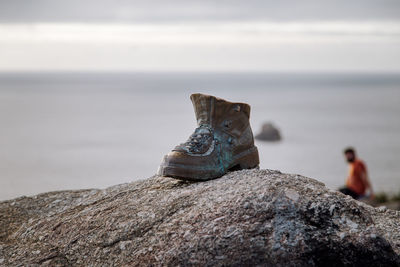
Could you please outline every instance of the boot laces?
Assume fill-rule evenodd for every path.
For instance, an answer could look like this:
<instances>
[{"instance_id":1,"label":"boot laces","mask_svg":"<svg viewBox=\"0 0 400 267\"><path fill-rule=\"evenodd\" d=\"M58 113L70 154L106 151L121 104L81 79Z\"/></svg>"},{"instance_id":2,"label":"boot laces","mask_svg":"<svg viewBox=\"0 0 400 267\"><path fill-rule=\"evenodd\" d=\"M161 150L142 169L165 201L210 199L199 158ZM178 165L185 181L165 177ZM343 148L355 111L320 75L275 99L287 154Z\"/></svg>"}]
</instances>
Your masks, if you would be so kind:
<instances>
[{"instance_id":1,"label":"boot laces","mask_svg":"<svg viewBox=\"0 0 400 267\"><path fill-rule=\"evenodd\" d=\"M183 145L184 146L191 152L198 153L204 152L204 148L208 148L209 145L212 138L212 132L210 128L208 126L204 125L200 125L200 126L196 128L194 132Z\"/></svg>"}]
</instances>

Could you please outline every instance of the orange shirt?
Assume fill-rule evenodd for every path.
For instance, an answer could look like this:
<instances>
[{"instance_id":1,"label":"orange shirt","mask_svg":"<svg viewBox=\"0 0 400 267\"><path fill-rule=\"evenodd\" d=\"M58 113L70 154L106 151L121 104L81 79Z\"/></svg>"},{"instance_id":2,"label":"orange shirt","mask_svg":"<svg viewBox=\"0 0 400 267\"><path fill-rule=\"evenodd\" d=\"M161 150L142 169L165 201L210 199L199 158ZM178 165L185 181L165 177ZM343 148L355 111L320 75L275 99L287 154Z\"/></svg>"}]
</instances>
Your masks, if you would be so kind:
<instances>
[{"instance_id":1,"label":"orange shirt","mask_svg":"<svg viewBox=\"0 0 400 267\"><path fill-rule=\"evenodd\" d=\"M362 179L362 175L366 174L367 170L365 164L360 160L356 159L354 162L350 163L349 174L346 181L346 185L347 187L355 192L360 195L364 195L366 190L366 186L363 181Z\"/></svg>"}]
</instances>

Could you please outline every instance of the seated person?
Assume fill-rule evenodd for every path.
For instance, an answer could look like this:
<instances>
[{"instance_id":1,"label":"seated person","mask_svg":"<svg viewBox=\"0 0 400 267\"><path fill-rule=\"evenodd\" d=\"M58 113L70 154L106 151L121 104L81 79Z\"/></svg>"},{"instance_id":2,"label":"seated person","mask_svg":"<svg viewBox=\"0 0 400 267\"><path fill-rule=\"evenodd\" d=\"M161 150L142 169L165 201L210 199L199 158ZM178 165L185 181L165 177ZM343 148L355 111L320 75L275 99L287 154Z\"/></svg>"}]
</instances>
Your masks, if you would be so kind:
<instances>
[{"instance_id":1,"label":"seated person","mask_svg":"<svg viewBox=\"0 0 400 267\"><path fill-rule=\"evenodd\" d=\"M368 178L366 165L362 161L356 157L356 151L352 148L346 148L344 152L346 159L349 164L349 174L346 180L346 186L340 189L339 191L347 195L349 195L355 199L359 199L365 197L369 190L369 195L372 200L373 196L373 190Z\"/></svg>"}]
</instances>

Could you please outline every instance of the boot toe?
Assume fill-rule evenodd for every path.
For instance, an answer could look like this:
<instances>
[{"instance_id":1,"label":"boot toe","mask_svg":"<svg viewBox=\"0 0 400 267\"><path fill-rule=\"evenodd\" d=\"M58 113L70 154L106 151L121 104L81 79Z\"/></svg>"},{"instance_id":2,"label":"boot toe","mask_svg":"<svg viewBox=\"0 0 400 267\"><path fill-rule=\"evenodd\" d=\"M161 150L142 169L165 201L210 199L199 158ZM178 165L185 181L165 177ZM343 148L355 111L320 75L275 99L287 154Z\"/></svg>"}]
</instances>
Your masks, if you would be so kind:
<instances>
[{"instance_id":1,"label":"boot toe","mask_svg":"<svg viewBox=\"0 0 400 267\"><path fill-rule=\"evenodd\" d=\"M209 162L202 157L198 157L189 155L185 153L176 151L172 151L164 157L160 166L157 173L157 175L177 178L185 180L192 180L196 181L201 180L208 180L217 177L221 175L218 169L214 166L210 166Z\"/></svg>"}]
</instances>

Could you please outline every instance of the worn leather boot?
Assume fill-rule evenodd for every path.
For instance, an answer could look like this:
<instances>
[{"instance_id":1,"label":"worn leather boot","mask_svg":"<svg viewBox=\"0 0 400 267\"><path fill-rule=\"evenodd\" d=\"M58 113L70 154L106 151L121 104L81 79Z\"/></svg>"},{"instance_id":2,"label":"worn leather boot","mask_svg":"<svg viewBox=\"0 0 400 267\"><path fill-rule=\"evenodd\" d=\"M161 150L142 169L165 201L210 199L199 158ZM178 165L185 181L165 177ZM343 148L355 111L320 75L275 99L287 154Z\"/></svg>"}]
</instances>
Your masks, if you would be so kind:
<instances>
[{"instance_id":1,"label":"worn leather boot","mask_svg":"<svg viewBox=\"0 0 400 267\"><path fill-rule=\"evenodd\" d=\"M252 131L249 123L250 109L250 105L243 103L233 103L213 96L201 94L192 94L191 97L195 112L198 126L186 142L177 146L167 155L163 159L158 171L158 175L172 177L185 180L202 181L216 178L222 176L230 170L246 169L258 167L259 163L259 158L258 151L255 145Z\"/></svg>"}]
</instances>

